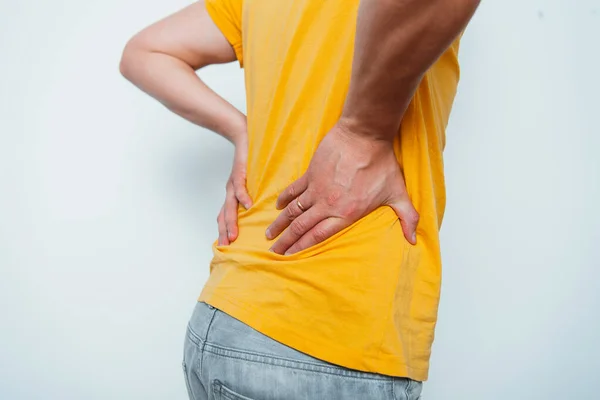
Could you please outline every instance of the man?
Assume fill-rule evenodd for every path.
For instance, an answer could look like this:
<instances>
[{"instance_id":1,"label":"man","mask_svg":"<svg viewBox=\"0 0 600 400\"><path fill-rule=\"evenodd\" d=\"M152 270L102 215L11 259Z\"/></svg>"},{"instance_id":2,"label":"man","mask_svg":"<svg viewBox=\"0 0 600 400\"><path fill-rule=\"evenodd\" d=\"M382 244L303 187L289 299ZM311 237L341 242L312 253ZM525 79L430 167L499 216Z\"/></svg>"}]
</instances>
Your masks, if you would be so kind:
<instances>
[{"instance_id":1,"label":"man","mask_svg":"<svg viewBox=\"0 0 600 400\"><path fill-rule=\"evenodd\" d=\"M234 162L224 205L218 217L219 237L214 244L210 275L188 323L183 364L190 399L417 399L427 378L440 292L441 264L438 234L445 206L442 150L445 145L445 132L459 76L457 57L459 38L480 1L474 0L207 0L194 4L146 28L131 39L124 50L120 69L126 78L180 116L220 134L235 144ZM247 117L205 86L194 72L205 65L237 61L245 70Z\"/></svg>"}]
</instances>

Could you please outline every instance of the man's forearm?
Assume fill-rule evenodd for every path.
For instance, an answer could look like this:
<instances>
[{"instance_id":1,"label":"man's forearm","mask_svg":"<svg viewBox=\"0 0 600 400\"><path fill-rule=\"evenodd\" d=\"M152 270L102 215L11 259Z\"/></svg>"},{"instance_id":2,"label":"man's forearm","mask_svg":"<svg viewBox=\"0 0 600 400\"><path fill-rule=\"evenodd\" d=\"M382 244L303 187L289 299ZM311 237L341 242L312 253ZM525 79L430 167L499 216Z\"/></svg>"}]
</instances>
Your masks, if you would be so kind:
<instances>
[{"instance_id":1,"label":"man's forearm","mask_svg":"<svg viewBox=\"0 0 600 400\"><path fill-rule=\"evenodd\" d=\"M125 49L121 65L121 71L125 77L142 90L158 100L173 112L194 123L218 133L234 143L238 141L238 136L246 134L246 116L205 85L195 73L194 69L183 61L168 55L139 48L133 43L130 48Z\"/></svg>"},{"instance_id":2,"label":"man's forearm","mask_svg":"<svg viewBox=\"0 0 600 400\"><path fill-rule=\"evenodd\" d=\"M359 7L351 80L349 89L340 122L353 132L380 139L391 140L397 133L403 115L423 75L467 25L479 3L479 0L361 0Z\"/></svg>"}]
</instances>

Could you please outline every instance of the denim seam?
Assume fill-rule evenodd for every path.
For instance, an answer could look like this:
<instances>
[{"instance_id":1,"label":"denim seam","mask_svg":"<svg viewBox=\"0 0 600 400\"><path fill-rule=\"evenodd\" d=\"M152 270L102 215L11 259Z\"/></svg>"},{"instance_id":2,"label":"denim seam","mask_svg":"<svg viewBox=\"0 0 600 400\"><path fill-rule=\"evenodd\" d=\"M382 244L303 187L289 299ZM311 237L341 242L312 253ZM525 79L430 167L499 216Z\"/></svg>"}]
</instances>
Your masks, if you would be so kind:
<instances>
[{"instance_id":1,"label":"denim seam","mask_svg":"<svg viewBox=\"0 0 600 400\"><path fill-rule=\"evenodd\" d=\"M248 398L239 394L229 393L233 391L226 387L223 383L218 380L214 380L212 383L212 387L213 395L216 399L221 399L238 400L243 398L241 397Z\"/></svg>"},{"instance_id":2,"label":"denim seam","mask_svg":"<svg viewBox=\"0 0 600 400\"><path fill-rule=\"evenodd\" d=\"M187 329L188 335L191 341L197 345L198 346L199 346L204 343L204 341L188 324Z\"/></svg>"},{"instance_id":3,"label":"denim seam","mask_svg":"<svg viewBox=\"0 0 600 400\"><path fill-rule=\"evenodd\" d=\"M328 367L305 362L267 355L253 353L225 348L209 343L204 345L204 352L207 352L225 357L270 365L279 366L292 369L298 369L310 372L326 373L331 375L340 376L361 380L388 382L393 384L393 377L364 376L359 372L341 370L337 371L335 367ZM369 374L365 372L364 374Z\"/></svg>"},{"instance_id":4,"label":"denim seam","mask_svg":"<svg viewBox=\"0 0 600 400\"><path fill-rule=\"evenodd\" d=\"M412 384L412 381L408 381L408 382L405 386L405 394L406 400L410 400L410 396L409 389Z\"/></svg>"},{"instance_id":5,"label":"denim seam","mask_svg":"<svg viewBox=\"0 0 600 400\"><path fill-rule=\"evenodd\" d=\"M201 340L202 344L200 351L201 351L200 355L201 356L197 357L197 360L199 375L202 376L202 370L204 354L207 343L207 341L205 340ZM207 338L208 336L209 331L214 319L216 314L217 309L212 309L212 314L206 328L206 333L205 331L204 337Z\"/></svg>"},{"instance_id":6,"label":"denim seam","mask_svg":"<svg viewBox=\"0 0 600 400\"><path fill-rule=\"evenodd\" d=\"M216 400L217 399L222 399L233 400L237 400L237 399L233 397L228 393L219 388L213 387L213 394Z\"/></svg>"},{"instance_id":7,"label":"denim seam","mask_svg":"<svg viewBox=\"0 0 600 400\"><path fill-rule=\"evenodd\" d=\"M212 387L213 398L218 399L222 398L221 394L221 390L220 386L217 385L215 381L213 381L211 385Z\"/></svg>"}]
</instances>

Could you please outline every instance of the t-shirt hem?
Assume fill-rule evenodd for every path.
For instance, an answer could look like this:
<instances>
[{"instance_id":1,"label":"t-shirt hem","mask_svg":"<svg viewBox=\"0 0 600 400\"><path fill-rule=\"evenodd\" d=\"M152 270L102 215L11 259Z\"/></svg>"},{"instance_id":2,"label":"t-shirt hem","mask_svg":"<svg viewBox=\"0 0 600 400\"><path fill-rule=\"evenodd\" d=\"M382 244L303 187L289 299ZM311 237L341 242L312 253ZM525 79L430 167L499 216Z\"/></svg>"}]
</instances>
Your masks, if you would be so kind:
<instances>
[{"instance_id":1,"label":"t-shirt hem","mask_svg":"<svg viewBox=\"0 0 600 400\"><path fill-rule=\"evenodd\" d=\"M358 352L348 348L343 348L329 342L322 341L317 338L304 336L299 332L291 330L252 310L246 305L239 304L216 293L210 287L205 287L197 300L205 302L216 308L237 319L265 335L285 345L316 358L340 366L360 371L398 377L404 377L419 381L426 381L428 377L428 370L413 368L406 364L400 359L394 356L374 355Z\"/></svg>"}]
</instances>

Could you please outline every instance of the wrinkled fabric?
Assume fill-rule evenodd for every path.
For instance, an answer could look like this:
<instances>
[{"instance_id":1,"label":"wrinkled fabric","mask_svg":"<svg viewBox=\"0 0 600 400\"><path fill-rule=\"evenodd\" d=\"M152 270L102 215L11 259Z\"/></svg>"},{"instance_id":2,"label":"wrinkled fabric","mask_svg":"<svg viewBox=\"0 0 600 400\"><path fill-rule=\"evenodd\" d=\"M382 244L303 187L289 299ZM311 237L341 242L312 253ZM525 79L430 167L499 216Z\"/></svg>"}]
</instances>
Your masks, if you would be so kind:
<instances>
[{"instance_id":1,"label":"wrinkled fabric","mask_svg":"<svg viewBox=\"0 0 600 400\"><path fill-rule=\"evenodd\" d=\"M390 206L381 207L322 243L288 256L279 255L268 251L274 242L266 239L265 230L281 212L275 207L278 194L305 172L319 143L340 117L350 78L356 23L358 0L206 0L206 6L210 16L233 47L245 74L249 144L247 168L247 189L254 203L249 210L238 207L239 237L229 246L218 246L216 228L209 278L198 299L215 306L271 338L317 358L353 369L421 380L427 380L441 287L441 263L439 232L446 201L442 153L445 143L445 130L459 77L457 39L425 74L407 110L393 145L398 161L402 167L409 196L420 215L416 246L410 245L404 238L399 220Z\"/></svg>"},{"instance_id":2,"label":"wrinkled fabric","mask_svg":"<svg viewBox=\"0 0 600 400\"><path fill-rule=\"evenodd\" d=\"M394 377L352 370L322 361L288 347L271 339L228 315L202 302L198 302L189 321L185 338L182 366L190 400L309 400L336 400L349 399L372 400L417 400L421 392L422 383L411 379Z\"/></svg>"}]
</instances>

